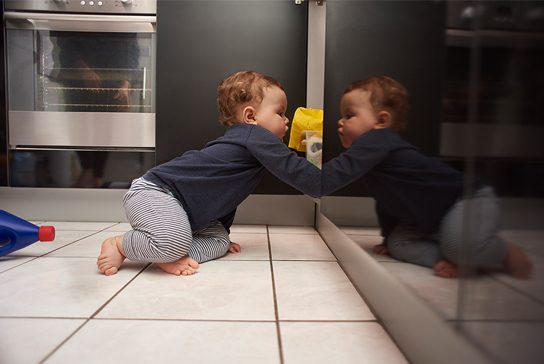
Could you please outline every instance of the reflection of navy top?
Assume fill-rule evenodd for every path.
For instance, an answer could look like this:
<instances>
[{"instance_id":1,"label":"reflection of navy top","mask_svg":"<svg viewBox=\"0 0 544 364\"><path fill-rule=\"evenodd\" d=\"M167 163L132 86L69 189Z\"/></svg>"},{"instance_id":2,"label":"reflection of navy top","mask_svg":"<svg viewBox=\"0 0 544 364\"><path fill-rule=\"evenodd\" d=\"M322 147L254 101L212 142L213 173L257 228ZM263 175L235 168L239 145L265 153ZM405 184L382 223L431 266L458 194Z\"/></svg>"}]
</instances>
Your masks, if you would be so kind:
<instances>
[{"instance_id":1,"label":"reflection of navy top","mask_svg":"<svg viewBox=\"0 0 544 364\"><path fill-rule=\"evenodd\" d=\"M236 207L251 194L262 176L266 168L281 180L313 197L319 197L321 174L318 168L292 151L276 136L268 130L256 125L248 124L234 124L227 129L225 135L207 144L204 149L197 151L188 151L181 156L153 168L146 173L143 178L168 189L182 204L188 215L192 230L204 229L210 225L211 220L218 219L223 223L228 220L232 221Z\"/></svg>"},{"instance_id":2,"label":"reflection of navy top","mask_svg":"<svg viewBox=\"0 0 544 364\"><path fill-rule=\"evenodd\" d=\"M376 201L376 209L384 238L387 238L394 227L400 224L408 229L423 233L434 233L438 231L441 220L452 205L463 195L463 174L438 160L421 154L418 149L402 139L395 129L385 128L369 131L360 137L341 155L323 165L322 194L326 195L362 177L369 191Z\"/></svg>"}]
</instances>

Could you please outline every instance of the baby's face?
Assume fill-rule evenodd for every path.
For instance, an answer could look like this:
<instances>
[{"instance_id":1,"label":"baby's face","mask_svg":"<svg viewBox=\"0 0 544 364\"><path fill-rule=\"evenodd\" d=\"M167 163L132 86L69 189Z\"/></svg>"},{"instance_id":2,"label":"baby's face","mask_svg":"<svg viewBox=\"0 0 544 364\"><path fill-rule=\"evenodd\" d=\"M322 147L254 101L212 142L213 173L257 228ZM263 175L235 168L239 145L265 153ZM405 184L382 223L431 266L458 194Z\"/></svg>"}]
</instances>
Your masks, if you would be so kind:
<instances>
[{"instance_id":1,"label":"baby's face","mask_svg":"<svg viewBox=\"0 0 544 364\"><path fill-rule=\"evenodd\" d=\"M287 107L287 99L285 93L278 87L273 86L264 90L264 97L260 105L256 109L256 124L270 131L281 139L284 137L288 129L288 125L289 120L285 115Z\"/></svg>"},{"instance_id":2,"label":"baby's face","mask_svg":"<svg viewBox=\"0 0 544 364\"><path fill-rule=\"evenodd\" d=\"M369 100L370 96L370 92L357 89L345 94L342 98L340 108L342 117L338 122L338 133L343 146L347 148L353 144L360 136L369 131L376 128L378 120L373 108Z\"/></svg>"}]
</instances>

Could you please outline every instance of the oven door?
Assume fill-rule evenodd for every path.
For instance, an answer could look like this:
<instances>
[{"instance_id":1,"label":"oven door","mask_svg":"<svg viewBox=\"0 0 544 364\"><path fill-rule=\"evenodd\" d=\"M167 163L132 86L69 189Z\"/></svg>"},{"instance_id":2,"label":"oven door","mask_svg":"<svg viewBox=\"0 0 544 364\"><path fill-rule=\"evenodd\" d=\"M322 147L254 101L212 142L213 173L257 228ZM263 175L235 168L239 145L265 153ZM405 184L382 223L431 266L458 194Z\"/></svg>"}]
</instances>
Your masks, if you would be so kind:
<instances>
[{"instance_id":1,"label":"oven door","mask_svg":"<svg viewBox=\"0 0 544 364\"><path fill-rule=\"evenodd\" d=\"M450 28L447 32L447 57L444 87L441 133L441 157L452 162L460 168L466 168L465 161L471 160L478 176L486 183L492 185L500 196L517 197L544 197L544 107L544 71L544 33L538 32L489 30L469 31Z\"/></svg>"},{"instance_id":2,"label":"oven door","mask_svg":"<svg viewBox=\"0 0 544 364\"><path fill-rule=\"evenodd\" d=\"M5 12L6 30L8 92L8 121L10 149L45 147L80 148L120 148L153 149L155 145L154 67L156 18L152 16L129 16L25 13Z\"/></svg>"},{"instance_id":3,"label":"oven door","mask_svg":"<svg viewBox=\"0 0 544 364\"><path fill-rule=\"evenodd\" d=\"M155 66L156 20L155 16L62 14L5 12L7 58L9 185L13 187L92 187L127 188L133 180L155 165Z\"/></svg>"}]
</instances>

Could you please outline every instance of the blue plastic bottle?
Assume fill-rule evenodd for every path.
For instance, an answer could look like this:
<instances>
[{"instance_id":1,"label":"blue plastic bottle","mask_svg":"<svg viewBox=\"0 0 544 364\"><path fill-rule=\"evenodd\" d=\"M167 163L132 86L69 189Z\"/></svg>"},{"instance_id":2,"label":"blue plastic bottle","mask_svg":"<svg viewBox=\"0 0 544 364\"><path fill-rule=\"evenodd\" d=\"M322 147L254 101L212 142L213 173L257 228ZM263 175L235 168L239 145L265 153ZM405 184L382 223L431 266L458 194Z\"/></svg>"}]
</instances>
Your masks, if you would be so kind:
<instances>
[{"instance_id":1,"label":"blue plastic bottle","mask_svg":"<svg viewBox=\"0 0 544 364\"><path fill-rule=\"evenodd\" d=\"M53 241L55 237L55 230L53 226L43 226L39 227L27 221L17 217L2 210L0 210L0 256L6 255L12 252L26 247L38 241Z\"/></svg>"}]
</instances>

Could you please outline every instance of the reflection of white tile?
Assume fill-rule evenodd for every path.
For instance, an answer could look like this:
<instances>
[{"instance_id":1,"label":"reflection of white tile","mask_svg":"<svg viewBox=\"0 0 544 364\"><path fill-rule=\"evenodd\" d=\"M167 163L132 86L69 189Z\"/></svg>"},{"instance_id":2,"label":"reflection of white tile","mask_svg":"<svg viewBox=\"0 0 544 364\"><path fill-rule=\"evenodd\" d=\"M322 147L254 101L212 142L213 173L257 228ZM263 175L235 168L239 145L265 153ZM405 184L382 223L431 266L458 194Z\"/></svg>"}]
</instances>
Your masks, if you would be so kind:
<instances>
[{"instance_id":1,"label":"reflection of white tile","mask_svg":"<svg viewBox=\"0 0 544 364\"><path fill-rule=\"evenodd\" d=\"M155 363L201 363L280 364L276 326L273 322L217 322L183 321L158 321L92 320L79 331L67 343L51 356L47 363L53 364L78 363Z\"/></svg>"},{"instance_id":2,"label":"reflection of white tile","mask_svg":"<svg viewBox=\"0 0 544 364\"><path fill-rule=\"evenodd\" d=\"M123 269L113 276L107 277L100 273L96 265L96 258L53 258L41 257L7 271L0 274L0 314L5 317L55 317L76 318L89 317L117 292L136 274L144 267L144 263L134 262L126 263Z\"/></svg>"},{"instance_id":3,"label":"reflection of white tile","mask_svg":"<svg viewBox=\"0 0 544 364\"><path fill-rule=\"evenodd\" d=\"M0 318L0 362L5 363L39 363L79 327L86 321L79 319L46 319L34 318L30 319L26 318Z\"/></svg>"},{"instance_id":4,"label":"reflection of white tile","mask_svg":"<svg viewBox=\"0 0 544 364\"><path fill-rule=\"evenodd\" d=\"M189 276L175 276L164 272L156 265L152 265L117 296L98 314L99 318L172 319L235 320L275 320L270 267L270 262L248 261L221 261L215 260L201 264L196 274Z\"/></svg>"},{"instance_id":5,"label":"reflection of white tile","mask_svg":"<svg viewBox=\"0 0 544 364\"><path fill-rule=\"evenodd\" d=\"M312 363L385 363L389 364L408 363L400 351L379 324L374 322L281 322L280 326L285 364Z\"/></svg>"},{"instance_id":6,"label":"reflection of white tile","mask_svg":"<svg viewBox=\"0 0 544 364\"><path fill-rule=\"evenodd\" d=\"M0 257L0 272L7 270L22 264L30 260L35 259L32 257L19 257L11 255L6 256ZM1 281L1 277L0 275L0 279Z\"/></svg>"},{"instance_id":7,"label":"reflection of white tile","mask_svg":"<svg viewBox=\"0 0 544 364\"><path fill-rule=\"evenodd\" d=\"M301 226L270 226L268 227L270 235L271 234L317 234L317 231L313 228L315 227Z\"/></svg>"},{"instance_id":8,"label":"reflection of white tile","mask_svg":"<svg viewBox=\"0 0 544 364\"><path fill-rule=\"evenodd\" d=\"M544 337L544 322L465 322L460 323L462 330L468 334L476 344L483 347L498 362L508 364L540 364L544 362L544 346L541 344Z\"/></svg>"},{"instance_id":9,"label":"reflection of white tile","mask_svg":"<svg viewBox=\"0 0 544 364\"><path fill-rule=\"evenodd\" d=\"M374 316L340 267L336 262L312 262L274 261L273 266L279 316L280 320L373 320Z\"/></svg>"},{"instance_id":10,"label":"reflection of white tile","mask_svg":"<svg viewBox=\"0 0 544 364\"><path fill-rule=\"evenodd\" d=\"M446 279L436 276L431 269L407 263L382 263L385 267L403 282L437 309L448 319L455 319L457 312L459 289L463 289L464 295L467 299L462 308L462 316L457 319L475 320L479 319L496 320L519 320L544 319L544 305L514 290L490 277L482 275L467 280L455 279Z\"/></svg>"},{"instance_id":11,"label":"reflection of white tile","mask_svg":"<svg viewBox=\"0 0 544 364\"><path fill-rule=\"evenodd\" d=\"M233 233L262 233L266 234L267 233L267 229L266 225L242 225L236 224L232 226L231 225L230 232Z\"/></svg>"},{"instance_id":12,"label":"reflection of white tile","mask_svg":"<svg viewBox=\"0 0 544 364\"><path fill-rule=\"evenodd\" d=\"M504 239L521 247L529 258L535 263L544 263L544 230L505 230L500 232L500 234Z\"/></svg>"},{"instance_id":13,"label":"reflection of white tile","mask_svg":"<svg viewBox=\"0 0 544 364\"><path fill-rule=\"evenodd\" d=\"M219 259L224 260L269 260L268 238L267 234L257 234L235 233L230 233L230 242L238 243L241 247L242 251L241 253L228 253Z\"/></svg>"},{"instance_id":14,"label":"reflection of white tile","mask_svg":"<svg viewBox=\"0 0 544 364\"><path fill-rule=\"evenodd\" d=\"M373 257L378 261L383 262L397 262L397 260L393 258L389 255L377 255L373 253L374 246L381 244L383 239L379 236L365 235L349 235L350 239L351 239Z\"/></svg>"},{"instance_id":15,"label":"reflection of white tile","mask_svg":"<svg viewBox=\"0 0 544 364\"><path fill-rule=\"evenodd\" d=\"M355 227L341 226L339 227L345 234L350 235L363 235L380 236L380 229L376 227Z\"/></svg>"},{"instance_id":16,"label":"reflection of white tile","mask_svg":"<svg viewBox=\"0 0 544 364\"><path fill-rule=\"evenodd\" d=\"M47 257L80 257L97 258L101 251L101 247L103 242L108 238L118 235L123 234L119 232L109 232L103 232L95 233L84 238L74 243L61 248L47 255Z\"/></svg>"},{"instance_id":17,"label":"reflection of white tile","mask_svg":"<svg viewBox=\"0 0 544 364\"><path fill-rule=\"evenodd\" d=\"M320 236L316 234L309 235L301 234L270 234L270 241L273 260L322 260L335 261L336 259Z\"/></svg>"},{"instance_id":18,"label":"reflection of white tile","mask_svg":"<svg viewBox=\"0 0 544 364\"><path fill-rule=\"evenodd\" d=\"M421 297L427 301L447 319L451 319L455 318L457 306L458 285L459 279L447 279L436 276L433 271L429 268L407 263L397 262L385 262L381 264L400 280L417 293Z\"/></svg>"},{"instance_id":19,"label":"reflection of white tile","mask_svg":"<svg viewBox=\"0 0 544 364\"><path fill-rule=\"evenodd\" d=\"M69 231L61 230L55 232L55 237L54 241L48 242L37 242L30 245L22 249L16 251L10 254L10 256L40 256L46 254L83 238L94 233L95 232L89 231Z\"/></svg>"},{"instance_id":20,"label":"reflection of white tile","mask_svg":"<svg viewBox=\"0 0 544 364\"><path fill-rule=\"evenodd\" d=\"M514 278L511 276L504 273L497 273L492 275L497 279L507 285L515 289L539 300L544 303L544 263L533 263L533 270L532 274L530 278L526 280L522 280Z\"/></svg>"},{"instance_id":21,"label":"reflection of white tile","mask_svg":"<svg viewBox=\"0 0 544 364\"><path fill-rule=\"evenodd\" d=\"M113 226L118 223L112 222L67 222L51 221L47 221L39 225L44 226L54 226L56 230L86 230L99 231Z\"/></svg>"},{"instance_id":22,"label":"reflection of white tile","mask_svg":"<svg viewBox=\"0 0 544 364\"><path fill-rule=\"evenodd\" d=\"M382 243L383 238L379 236L371 235L348 235L353 241L366 250L367 249L373 250L372 249L373 247Z\"/></svg>"}]
</instances>

